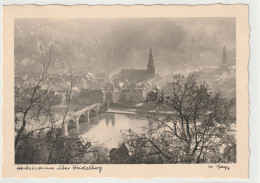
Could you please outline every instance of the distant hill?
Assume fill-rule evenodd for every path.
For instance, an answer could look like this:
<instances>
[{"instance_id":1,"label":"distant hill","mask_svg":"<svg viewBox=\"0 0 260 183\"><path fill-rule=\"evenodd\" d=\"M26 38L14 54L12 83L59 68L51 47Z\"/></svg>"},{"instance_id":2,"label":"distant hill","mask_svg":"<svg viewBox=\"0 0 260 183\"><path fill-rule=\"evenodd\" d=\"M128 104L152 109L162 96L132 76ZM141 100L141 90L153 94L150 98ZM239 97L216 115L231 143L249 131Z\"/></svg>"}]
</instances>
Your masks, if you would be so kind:
<instances>
[{"instance_id":1,"label":"distant hill","mask_svg":"<svg viewBox=\"0 0 260 183\"><path fill-rule=\"evenodd\" d=\"M213 66L218 65L221 60L223 44L227 46L228 62L231 66L235 64L235 20L228 18L215 18L209 19L205 18L185 19L168 19L152 18L150 19L17 19L15 23L15 67L16 71L22 71L26 69L35 70L40 70L43 63L41 53L48 59L49 46L51 42L53 46L52 53L52 69L61 72L67 70L68 65L66 55L66 50L68 50L74 72L95 72L115 73L124 68L146 68L147 61L150 47L153 49L155 61L156 71L161 72L165 70L181 70L195 68L201 65Z\"/></svg>"}]
</instances>

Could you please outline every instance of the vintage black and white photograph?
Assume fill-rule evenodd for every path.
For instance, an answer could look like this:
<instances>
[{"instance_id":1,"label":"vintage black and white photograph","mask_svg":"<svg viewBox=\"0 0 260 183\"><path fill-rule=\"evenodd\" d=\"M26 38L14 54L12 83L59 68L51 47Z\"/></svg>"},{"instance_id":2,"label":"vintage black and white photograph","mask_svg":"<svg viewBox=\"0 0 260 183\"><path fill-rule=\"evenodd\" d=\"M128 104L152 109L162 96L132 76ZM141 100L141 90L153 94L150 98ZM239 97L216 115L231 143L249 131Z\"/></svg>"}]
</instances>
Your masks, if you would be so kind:
<instances>
[{"instance_id":1,"label":"vintage black and white photograph","mask_svg":"<svg viewBox=\"0 0 260 183\"><path fill-rule=\"evenodd\" d=\"M76 19L56 18L28 18L14 19L14 99L15 103L14 118L10 123L14 123L14 153L15 164L176 164L237 163L236 112L236 17L214 17L152 18L80 18Z\"/></svg>"}]
</instances>

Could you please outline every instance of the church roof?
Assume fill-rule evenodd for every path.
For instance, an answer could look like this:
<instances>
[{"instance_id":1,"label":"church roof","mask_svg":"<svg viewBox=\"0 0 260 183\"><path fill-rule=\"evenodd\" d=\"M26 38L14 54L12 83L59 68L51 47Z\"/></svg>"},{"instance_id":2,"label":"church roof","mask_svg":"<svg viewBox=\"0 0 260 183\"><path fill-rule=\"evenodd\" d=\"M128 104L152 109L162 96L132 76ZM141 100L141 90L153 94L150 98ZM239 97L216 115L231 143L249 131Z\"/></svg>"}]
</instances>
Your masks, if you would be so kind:
<instances>
[{"instance_id":1,"label":"church roof","mask_svg":"<svg viewBox=\"0 0 260 183\"><path fill-rule=\"evenodd\" d=\"M122 69L121 72L130 73L140 73L147 72L147 70L143 69Z\"/></svg>"},{"instance_id":2,"label":"church roof","mask_svg":"<svg viewBox=\"0 0 260 183\"><path fill-rule=\"evenodd\" d=\"M139 69L124 69L120 72L119 77L122 79L126 79L124 78L135 80L139 80L137 81L148 79L149 75L149 72L147 70Z\"/></svg>"},{"instance_id":3,"label":"church roof","mask_svg":"<svg viewBox=\"0 0 260 183\"><path fill-rule=\"evenodd\" d=\"M125 79L134 81L139 82L147 80L152 78L153 77L154 77L155 68L154 66L154 62L152 54L152 50L150 49L149 59L148 62L147 69L143 70L145 69L125 69L121 70L121 71L118 76L118 79L124 80Z\"/></svg>"}]
</instances>

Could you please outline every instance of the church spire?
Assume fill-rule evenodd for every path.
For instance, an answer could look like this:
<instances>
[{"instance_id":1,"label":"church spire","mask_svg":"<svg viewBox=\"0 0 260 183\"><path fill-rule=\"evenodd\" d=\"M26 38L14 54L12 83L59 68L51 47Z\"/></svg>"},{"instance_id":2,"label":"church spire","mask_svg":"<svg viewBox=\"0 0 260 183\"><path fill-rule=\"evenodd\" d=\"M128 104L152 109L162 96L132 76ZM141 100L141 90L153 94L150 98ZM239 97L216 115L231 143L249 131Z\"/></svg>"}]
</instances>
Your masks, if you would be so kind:
<instances>
[{"instance_id":1,"label":"church spire","mask_svg":"<svg viewBox=\"0 0 260 183\"><path fill-rule=\"evenodd\" d=\"M152 75L150 76L155 77L155 72L154 59L152 53L152 49L150 49L149 59L148 62L147 66L148 72Z\"/></svg>"},{"instance_id":2,"label":"church spire","mask_svg":"<svg viewBox=\"0 0 260 183\"><path fill-rule=\"evenodd\" d=\"M152 53L152 49L150 48L149 60L148 64L154 64L154 61Z\"/></svg>"}]
</instances>

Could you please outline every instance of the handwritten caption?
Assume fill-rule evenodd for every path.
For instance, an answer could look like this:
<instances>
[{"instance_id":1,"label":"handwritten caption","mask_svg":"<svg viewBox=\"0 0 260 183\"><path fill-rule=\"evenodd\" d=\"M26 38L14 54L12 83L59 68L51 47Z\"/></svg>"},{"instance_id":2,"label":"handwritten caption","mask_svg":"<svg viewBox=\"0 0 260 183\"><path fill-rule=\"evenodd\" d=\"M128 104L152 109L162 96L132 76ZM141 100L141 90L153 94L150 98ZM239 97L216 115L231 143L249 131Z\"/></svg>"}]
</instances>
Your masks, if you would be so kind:
<instances>
[{"instance_id":1,"label":"handwritten caption","mask_svg":"<svg viewBox=\"0 0 260 183\"><path fill-rule=\"evenodd\" d=\"M90 165L68 165L50 166L51 165L45 166L27 165L18 165L16 169L18 171L27 171L44 170L55 170L62 171L75 170L82 171L80 170L87 171L98 171L96 172L101 173L103 169L103 167L102 166Z\"/></svg>"},{"instance_id":2,"label":"handwritten caption","mask_svg":"<svg viewBox=\"0 0 260 183\"><path fill-rule=\"evenodd\" d=\"M215 166L211 165L208 165L208 168L211 169L215 167L216 168L219 170L224 170L229 171L230 169L230 167L226 165L213 165Z\"/></svg>"}]
</instances>

